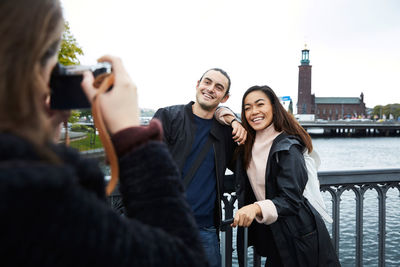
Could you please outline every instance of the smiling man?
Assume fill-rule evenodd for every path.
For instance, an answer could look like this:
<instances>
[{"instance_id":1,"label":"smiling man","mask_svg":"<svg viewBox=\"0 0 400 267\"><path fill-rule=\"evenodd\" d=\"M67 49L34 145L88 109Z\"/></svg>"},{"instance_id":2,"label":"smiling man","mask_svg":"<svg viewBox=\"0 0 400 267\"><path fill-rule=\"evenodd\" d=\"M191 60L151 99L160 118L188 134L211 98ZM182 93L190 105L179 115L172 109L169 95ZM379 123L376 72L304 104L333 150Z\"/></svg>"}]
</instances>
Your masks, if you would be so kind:
<instances>
[{"instance_id":1,"label":"smiling man","mask_svg":"<svg viewBox=\"0 0 400 267\"><path fill-rule=\"evenodd\" d=\"M181 172L186 192L186 196L194 214L199 230L203 246L211 266L221 266L221 258L219 249L218 228L222 217L221 208L221 197L223 193L223 179L227 165L231 160L235 147L245 141L247 133L236 119L232 119L229 126L218 123L214 118L214 114L219 104L228 101L231 82L227 73L220 69L214 68L205 72L196 85L196 102L191 102L186 105L177 105L159 109L153 117L162 121L164 132L164 137L171 153Z\"/></svg>"}]
</instances>

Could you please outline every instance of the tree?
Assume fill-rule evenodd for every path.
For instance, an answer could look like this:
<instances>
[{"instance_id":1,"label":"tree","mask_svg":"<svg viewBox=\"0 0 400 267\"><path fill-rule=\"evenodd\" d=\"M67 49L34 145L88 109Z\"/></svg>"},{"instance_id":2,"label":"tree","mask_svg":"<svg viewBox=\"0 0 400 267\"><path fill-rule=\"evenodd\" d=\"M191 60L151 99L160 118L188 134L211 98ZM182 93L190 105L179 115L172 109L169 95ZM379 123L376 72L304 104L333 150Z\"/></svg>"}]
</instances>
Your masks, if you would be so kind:
<instances>
[{"instance_id":1,"label":"tree","mask_svg":"<svg viewBox=\"0 0 400 267\"><path fill-rule=\"evenodd\" d=\"M382 116L385 115L388 119L391 113L393 115L395 119L399 117L400 117L400 104L387 104L389 105L381 106L383 105L378 105L374 107L371 115L373 116L376 115L380 118L384 117Z\"/></svg>"},{"instance_id":2,"label":"tree","mask_svg":"<svg viewBox=\"0 0 400 267\"><path fill-rule=\"evenodd\" d=\"M82 55L84 54L82 49L78 44L76 40L70 31L69 23L65 21L65 30L62 36L60 51L58 56L58 60L61 64L66 65L76 65L80 64L80 62L78 58L78 55Z\"/></svg>"},{"instance_id":3,"label":"tree","mask_svg":"<svg viewBox=\"0 0 400 267\"><path fill-rule=\"evenodd\" d=\"M79 122L78 121L80 117L80 111L78 110L72 110L71 112L71 116L69 117L68 122L73 123Z\"/></svg>"},{"instance_id":4,"label":"tree","mask_svg":"<svg viewBox=\"0 0 400 267\"><path fill-rule=\"evenodd\" d=\"M85 117L92 116L92 114L91 109L83 109L81 110L80 111L80 117Z\"/></svg>"},{"instance_id":5,"label":"tree","mask_svg":"<svg viewBox=\"0 0 400 267\"><path fill-rule=\"evenodd\" d=\"M78 57L78 55L84 55L82 48L78 44L76 40L70 31L69 23L66 21L64 25L65 29L62 36L60 50L58 56L58 60L61 64L66 65L76 65L80 64ZM68 122L72 123L76 123L80 116L81 112L77 110L73 110L69 119L68 118Z\"/></svg>"}]
</instances>

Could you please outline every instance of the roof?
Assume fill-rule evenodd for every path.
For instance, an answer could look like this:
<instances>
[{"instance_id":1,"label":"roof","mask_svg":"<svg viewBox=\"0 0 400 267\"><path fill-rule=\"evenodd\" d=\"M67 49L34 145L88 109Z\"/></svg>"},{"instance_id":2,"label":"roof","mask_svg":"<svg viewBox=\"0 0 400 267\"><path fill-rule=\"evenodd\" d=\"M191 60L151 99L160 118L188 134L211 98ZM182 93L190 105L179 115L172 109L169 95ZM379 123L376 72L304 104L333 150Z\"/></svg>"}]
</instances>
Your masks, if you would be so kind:
<instances>
[{"instance_id":1,"label":"roof","mask_svg":"<svg viewBox=\"0 0 400 267\"><path fill-rule=\"evenodd\" d=\"M315 97L315 104L360 104L360 98L356 97Z\"/></svg>"}]
</instances>

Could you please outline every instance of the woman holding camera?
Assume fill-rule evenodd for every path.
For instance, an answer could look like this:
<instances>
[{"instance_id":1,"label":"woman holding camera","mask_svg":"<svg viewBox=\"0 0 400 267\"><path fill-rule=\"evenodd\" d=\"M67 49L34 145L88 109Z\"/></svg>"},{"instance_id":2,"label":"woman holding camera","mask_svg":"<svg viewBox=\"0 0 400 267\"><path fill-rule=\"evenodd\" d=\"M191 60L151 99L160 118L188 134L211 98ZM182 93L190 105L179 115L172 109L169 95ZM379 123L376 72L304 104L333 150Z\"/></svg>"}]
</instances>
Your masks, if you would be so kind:
<instances>
[{"instance_id":1,"label":"woman holding camera","mask_svg":"<svg viewBox=\"0 0 400 267\"><path fill-rule=\"evenodd\" d=\"M0 2L0 110L0 234L1 238L0 255L2 266L207 266L197 234L197 228L184 197L179 175L164 144L160 142L162 135L160 123L154 120L149 127L139 127L136 89L118 58L107 56L99 60L111 62L115 78L114 86L111 91L100 96L99 100L105 123L119 158L120 174L120 189L128 217L121 217L108 207L105 197L105 185L103 175L95 162L80 158L76 151L52 143L59 124L69 115L62 112L49 110L46 100L50 91L48 85L51 72L57 61L57 53L64 24L59 0L5 0ZM96 90L93 86L93 74L85 73L82 85L89 99L93 99Z\"/></svg>"}]
</instances>

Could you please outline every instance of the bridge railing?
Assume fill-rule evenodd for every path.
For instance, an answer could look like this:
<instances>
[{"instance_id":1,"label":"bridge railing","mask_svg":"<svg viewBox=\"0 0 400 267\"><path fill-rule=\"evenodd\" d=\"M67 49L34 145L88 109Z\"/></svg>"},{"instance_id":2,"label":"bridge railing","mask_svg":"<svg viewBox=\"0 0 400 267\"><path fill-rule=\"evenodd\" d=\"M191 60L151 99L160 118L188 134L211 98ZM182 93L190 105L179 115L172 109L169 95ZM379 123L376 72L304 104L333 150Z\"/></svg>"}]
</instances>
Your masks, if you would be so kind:
<instances>
[{"instance_id":1,"label":"bridge railing","mask_svg":"<svg viewBox=\"0 0 400 267\"><path fill-rule=\"evenodd\" d=\"M367 190L376 190L378 197L378 216L379 220L378 227L378 267L385 266L386 223L386 218L391 215L386 213L386 199L387 193L390 188L397 188L400 192L400 169L383 169L381 170L362 170L340 171L324 171L318 173L322 192L329 192L331 196L332 206L332 216L333 220L331 232L332 242L337 253L339 256L340 224L340 207L342 203L341 196L346 191L354 191L356 203L354 213L356 214L355 253L355 266L363 266L363 251L364 195ZM232 254L233 250L232 243L233 238L232 230L229 226L223 236L221 247L222 247L223 266L232 266ZM225 219L231 218L234 212L237 197L232 189L232 184L233 176L227 176L227 181L231 186L228 190L223 199L225 215ZM261 266L260 256L253 252L253 266ZM247 266L247 260L245 261L244 266ZM247 259L248 254L244 257Z\"/></svg>"},{"instance_id":2,"label":"bridge railing","mask_svg":"<svg viewBox=\"0 0 400 267\"><path fill-rule=\"evenodd\" d=\"M381 169L377 170L362 170L340 171L324 171L318 173L322 192L328 192L331 196L332 206L331 204L333 222L331 226L332 242L337 254L339 255L339 240L341 239L340 232L341 204L345 204L341 198L345 191L350 191L354 192L356 203L354 212L356 215L355 240L355 266L359 267L363 266L363 250L364 212L364 194L369 190L376 190L378 197L378 266L381 267L385 266L386 252L386 219L392 215L387 213L386 204L387 193L390 188L394 188L400 191L400 169ZM223 199L224 213L224 219L232 218L237 207L237 197L234 191L234 179L233 175L227 175L225 181L225 187ZM221 234L222 263L224 267L230 267L233 263L233 259L234 243L234 239L232 228L228 226ZM119 193L110 195L109 201L113 208L120 210L122 206ZM253 252L253 266L261 266L261 257ZM250 251L246 250L244 257L244 266L247 266L247 259L250 255ZM245 240L247 236L245 230ZM243 241L247 244L247 240Z\"/></svg>"}]
</instances>

